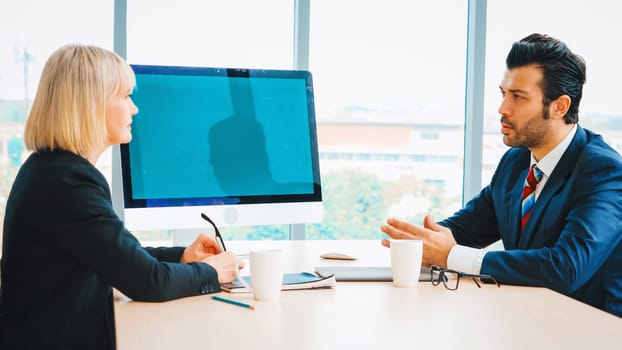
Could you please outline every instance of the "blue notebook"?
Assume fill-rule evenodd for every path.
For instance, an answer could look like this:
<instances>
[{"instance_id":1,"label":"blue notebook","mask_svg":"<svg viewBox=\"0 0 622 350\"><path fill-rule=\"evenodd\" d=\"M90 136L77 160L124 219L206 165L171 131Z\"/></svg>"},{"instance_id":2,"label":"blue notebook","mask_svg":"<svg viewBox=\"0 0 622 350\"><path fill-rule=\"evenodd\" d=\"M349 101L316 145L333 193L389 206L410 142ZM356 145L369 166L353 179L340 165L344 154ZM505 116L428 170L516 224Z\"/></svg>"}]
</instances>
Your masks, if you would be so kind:
<instances>
[{"instance_id":1,"label":"blue notebook","mask_svg":"<svg viewBox=\"0 0 622 350\"><path fill-rule=\"evenodd\" d=\"M307 272L303 272L299 273L288 273L284 274L283 281L282 290L297 290L306 289L327 288L331 288L336 285L336 281L334 275L330 275L320 276L316 274ZM252 291L251 289L247 288L238 280L234 280L233 282L220 285L222 290L232 293L247 293ZM244 281L252 288L250 276L243 276Z\"/></svg>"}]
</instances>

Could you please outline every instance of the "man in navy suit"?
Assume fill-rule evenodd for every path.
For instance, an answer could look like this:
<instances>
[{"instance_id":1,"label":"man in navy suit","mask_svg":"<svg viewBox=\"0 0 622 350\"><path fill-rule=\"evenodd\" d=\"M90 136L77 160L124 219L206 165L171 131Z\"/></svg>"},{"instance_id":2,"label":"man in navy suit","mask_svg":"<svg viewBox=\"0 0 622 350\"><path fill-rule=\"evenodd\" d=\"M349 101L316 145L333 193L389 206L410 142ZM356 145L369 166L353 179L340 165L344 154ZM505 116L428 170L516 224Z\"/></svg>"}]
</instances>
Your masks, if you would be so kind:
<instances>
[{"instance_id":1,"label":"man in navy suit","mask_svg":"<svg viewBox=\"0 0 622 350\"><path fill-rule=\"evenodd\" d=\"M421 239L424 243L423 264L439 266L468 273L491 275L502 283L546 287L616 315L622 317L622 158L596 134L578 125L578 111L585 79L585 62L562 42L545 35L533 34L513 44L506 60L507 68L500 86L502 101L499 110L504 144L511 147L502 158L490 183L462 209L447 219L436 224L429 215L424 218L423 226L417 226L391 217L380 229L393 239ZM486 251L481 249L500 239L504 242L504 251ZM525 190L527 174L533 165L537 170L530 180L532 189ZM391 241L384 239L382 245L389 246Z\"/></svg>"}]
</instances>

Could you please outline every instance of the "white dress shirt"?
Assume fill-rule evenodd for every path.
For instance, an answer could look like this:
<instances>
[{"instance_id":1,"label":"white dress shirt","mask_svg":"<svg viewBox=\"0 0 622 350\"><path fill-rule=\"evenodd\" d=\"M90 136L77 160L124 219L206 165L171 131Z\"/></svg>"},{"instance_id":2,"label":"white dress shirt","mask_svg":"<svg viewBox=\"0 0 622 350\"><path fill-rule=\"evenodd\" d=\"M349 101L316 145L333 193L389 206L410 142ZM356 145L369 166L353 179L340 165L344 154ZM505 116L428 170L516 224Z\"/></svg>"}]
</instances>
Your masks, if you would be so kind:
<instances>
[{"instance_id":1,"label":"white dress shirt","mask_svg":"<svg viewBox=\"0 0 622 350\"><path fill-rule=\"evenodd\" d=\"M487 251L483 249L473 248L456 244L450 251L447 261L447 268L471 274L480 274L482 262ZM553 171L559 161L571 142L577 130L577 125L575 124L572 129L564 139L552 150L547 154L537 163L532 153L531 160L531 165L537 164L538 169L542 170L543 176L536 186L535 197L536 200L544 187L550 175Z\"/></svg>"}]
</instances>

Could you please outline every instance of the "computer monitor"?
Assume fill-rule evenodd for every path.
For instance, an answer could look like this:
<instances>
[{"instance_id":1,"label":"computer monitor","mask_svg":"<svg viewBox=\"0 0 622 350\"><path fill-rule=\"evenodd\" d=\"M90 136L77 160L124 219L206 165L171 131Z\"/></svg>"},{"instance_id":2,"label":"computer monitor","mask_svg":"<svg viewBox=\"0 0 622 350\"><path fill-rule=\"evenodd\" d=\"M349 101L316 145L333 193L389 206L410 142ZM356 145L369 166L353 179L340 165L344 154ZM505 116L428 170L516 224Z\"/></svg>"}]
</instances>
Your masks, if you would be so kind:
<instances>
[{"instance_id":1,"label":"computer monitor","mask_svg":"<svg viewBox=\"0 0 622 350\"><path fill-rule=\"evenodd\" d=\"M204 213L220 226L244 226L320 222L323 216L312 77L309 71L137 65L132 65L136 76L136 88L131 97L139 110L132 123L132 142L119 146L122 178L123 212L126 227L131 230L189 229L208 226L199 213Z\"/></svg>"}]
</instances>

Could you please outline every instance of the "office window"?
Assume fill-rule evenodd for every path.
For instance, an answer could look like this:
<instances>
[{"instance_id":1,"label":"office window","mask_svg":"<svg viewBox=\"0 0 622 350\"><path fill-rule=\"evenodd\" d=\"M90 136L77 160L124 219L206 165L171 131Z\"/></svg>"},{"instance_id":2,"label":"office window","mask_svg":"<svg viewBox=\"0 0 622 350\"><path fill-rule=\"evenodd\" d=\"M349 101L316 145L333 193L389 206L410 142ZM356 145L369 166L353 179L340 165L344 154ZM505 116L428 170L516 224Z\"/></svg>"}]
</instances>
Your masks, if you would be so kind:
<instances>
[{"instance_id":1,"label":"office window","mask_svg":"<svg viewBox=\"0 0 622 350\"><path fill-rule=\"evenodd\" d=\"M488 1L485 109L485 116L483 158L484 166L482 177L484 185L488 183L501 156L507 149L502 140L499 121L498 108L501 101L498 86L505 70L505 58L513 42L535 32L548 34L565 42L576 53L580 55L587 61L587 81L584 87L579 113L579 124L602 135L609 144L622 153L622 109L619 104L619 83L622 79L622 67L619 61L622 51L619 39L622 34L622 24L617 17L621 7L616 1L600 1L590 2L578 0L558 1L546 1L528 0L519 2Z\"/></svg>"},{"instance_id":2,"label":"office window","mask_svg":"<svg viewBox=\"0 0 622 350\"><path fill-rule=\"evenodd\" d=\"M418 2L394 0L371 2L344 0L342 1L311 1L309 67L314 76L325 217L322 225L306 225L306 237L310 239L374 239L382 237L379 227L388 216L398 216L420 224L424 214L430 213L439 219L450 214L461 206L463 164L463 151L466 50L467 1ZM353 154L353 161L328 155L347 152ZM385 154L400 154L400 161L388 162Z\"/></svg>"},{"instance_id":3,"label":"office window","mask_svg":"<svg viewBox=\"0 0 622 350\"><path fill-rule=\"evenodd\" d=\"M293 23L293 2L288 0L269 0L265 1L243 0L220 1L216 0L180 0L173 2L162 0L127 0L127 58L130 63L191 66L225 67L234 68L259 68L292 69Z\"/></svg>"},{"instance_id":4,"label":"office window","mask_svg":"<svg viewBox=\"0 0 622 350\"><path fill-rule=\"evenodd\" d=\"M101 0L94 1L68 0L46 1L26 0L4 1L0 7L0 238L2 233L6 201L17 171L28 155L23 142L23 133L25 122L34 98L43 66L51 53L61 46L70 43L79 43L97 45L111 50L113 37L113 2ZM105 175L110 176L110 166L109 157L103 156L100 160L98 166Z\"/></svg>"}]
</instances>

